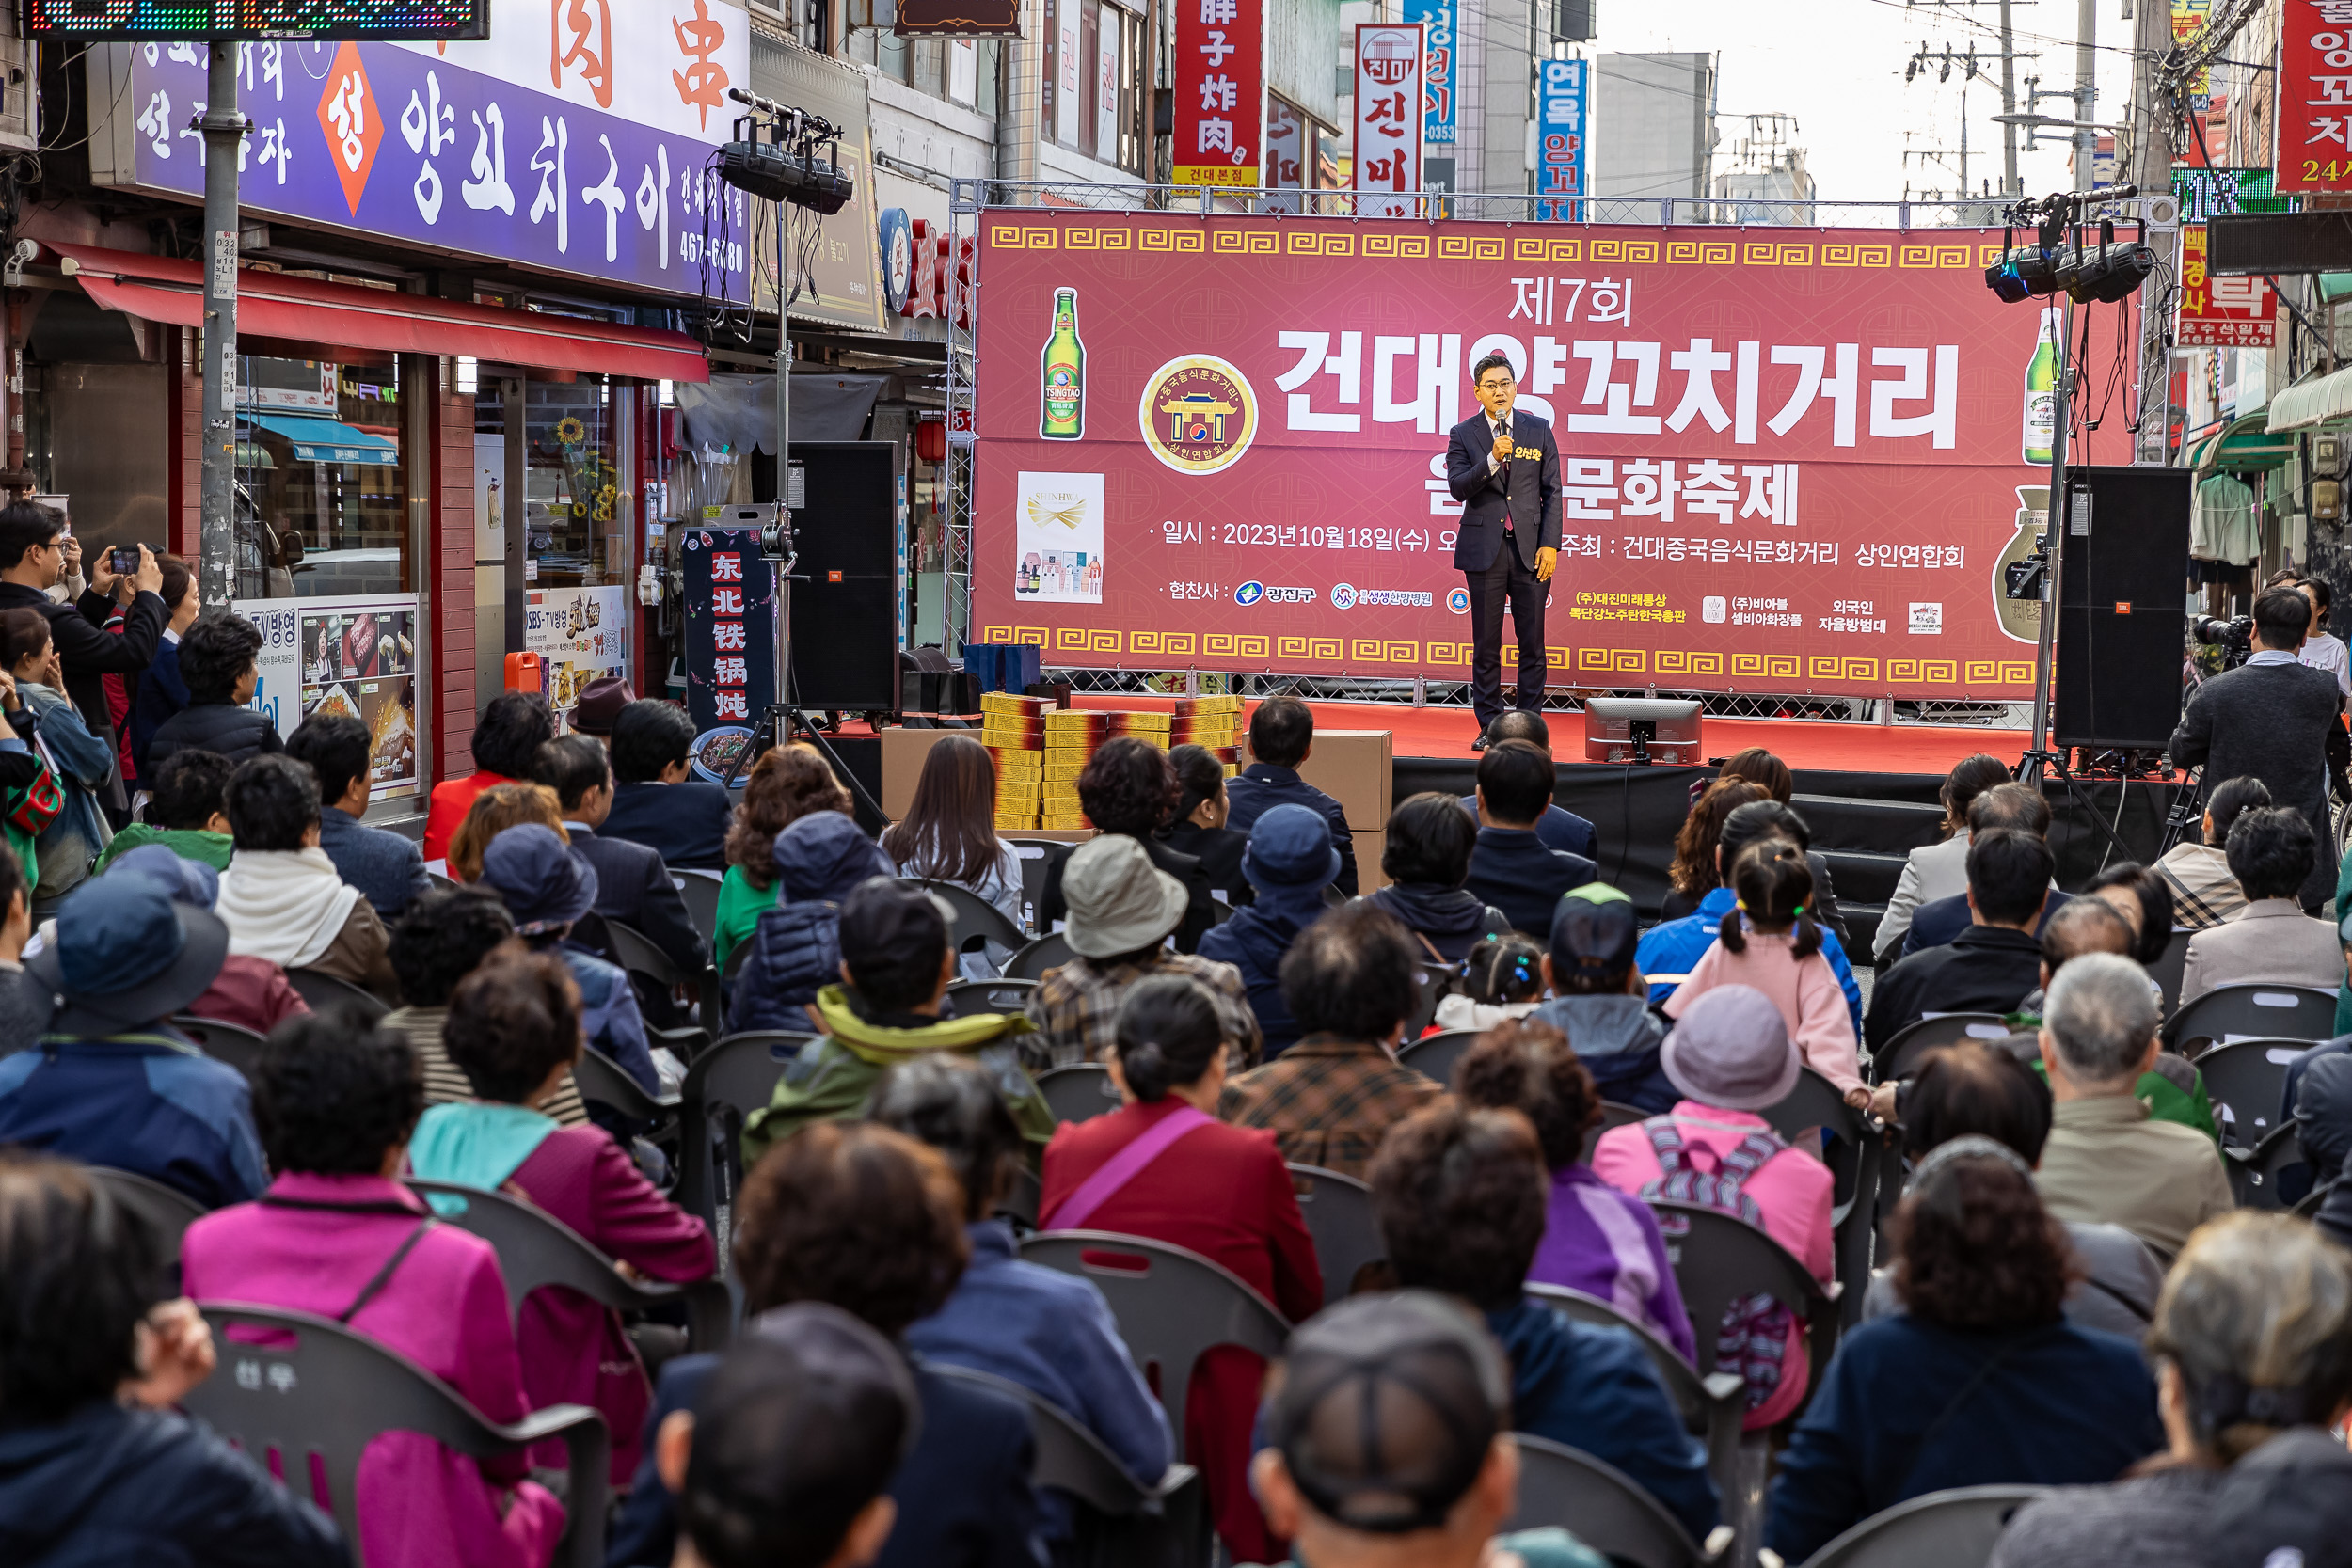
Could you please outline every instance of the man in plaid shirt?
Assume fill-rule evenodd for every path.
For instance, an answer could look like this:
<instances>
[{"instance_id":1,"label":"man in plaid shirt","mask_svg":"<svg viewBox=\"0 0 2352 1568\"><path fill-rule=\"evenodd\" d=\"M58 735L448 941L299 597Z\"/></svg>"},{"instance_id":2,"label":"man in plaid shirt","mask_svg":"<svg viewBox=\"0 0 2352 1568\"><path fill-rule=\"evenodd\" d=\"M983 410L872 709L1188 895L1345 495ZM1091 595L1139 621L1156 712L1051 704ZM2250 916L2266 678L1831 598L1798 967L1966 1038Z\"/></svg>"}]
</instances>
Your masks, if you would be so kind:
<instances>
[{"instance_id":1,"label":"man in plaid shirt","mask_svg":"<svg viewBox=\"0 0 2352 1568\"><path fill-rule=\"evenodd\" d=\"M1123 834L1105 833L1080 847L1067 861L1060 884L1068 913L1064 935L1076 957L1043 975L1026 1008L1035 1032L1017 1040L1024 1065L1033 1073L1077 1063L1100 1061L1114 1042L1117 1013L1129 989L1153 975L1173 974L1199 980L1217 999L1239 1053L1233 1069L1258 1062L1263 1038L1239 973L1232 965L1163 949L1163 942L1183 920L1190 896L1183 882L1153 866L1140 842Z\"/></svg>"},{"instance_id":2,"label":"man in plaid shirt","mask_svg":"<svg viewBox=\"0 0 2352 1568\"><path fill-rule=\"evenodd\" d=\"M1316 1165L1360 1179L1389 1128L1444 1095L1443 1086L1395 1061L1392 1052L1418 1001L1414 950L1402 925L1383 910L1359 901L1326 916L1296 938L1280 968L1281 991L1303 1036L1277 1060L1229 1081L1218 1108L1221 1118L1240 1127L1271 1129L1286 1163Z\"/></svg>"}]
</instances>

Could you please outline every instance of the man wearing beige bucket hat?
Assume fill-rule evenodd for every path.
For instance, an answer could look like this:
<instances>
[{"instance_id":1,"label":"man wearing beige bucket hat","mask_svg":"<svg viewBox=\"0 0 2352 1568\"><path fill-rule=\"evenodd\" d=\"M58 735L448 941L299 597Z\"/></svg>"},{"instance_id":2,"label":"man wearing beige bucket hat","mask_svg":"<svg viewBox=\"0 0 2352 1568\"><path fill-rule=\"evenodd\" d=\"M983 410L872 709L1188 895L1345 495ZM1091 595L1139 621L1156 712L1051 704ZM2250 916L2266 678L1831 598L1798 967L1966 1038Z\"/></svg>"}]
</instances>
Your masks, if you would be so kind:
<instances>
[{"instance_id":1,"label":"man wearing beige bucket hat","mask_svg":"<svg viewBox=\"0 0 2352 1568\"><path fill-rule=\"evenodd\" d=\"M1229 964L1168 950L1163 944L1183 920L1190 896L1184 883L1153 866L1142 844L1123 834L1103 834L1079 847L1066 862L1060 885L1069 914L1062 934L1076 957L1044 975L1027 1006L1036 1032L1020 1039L1025 1066L1035 1071L1079 1062L1099 1061L1114 1038L1117 1011L1127 991L1145 978L1170 974L1199 980L1217 997L1242 1054L1235 1070L1258 1061L1262 1037L1238 972Z\"/></svg>"}]
</instances>

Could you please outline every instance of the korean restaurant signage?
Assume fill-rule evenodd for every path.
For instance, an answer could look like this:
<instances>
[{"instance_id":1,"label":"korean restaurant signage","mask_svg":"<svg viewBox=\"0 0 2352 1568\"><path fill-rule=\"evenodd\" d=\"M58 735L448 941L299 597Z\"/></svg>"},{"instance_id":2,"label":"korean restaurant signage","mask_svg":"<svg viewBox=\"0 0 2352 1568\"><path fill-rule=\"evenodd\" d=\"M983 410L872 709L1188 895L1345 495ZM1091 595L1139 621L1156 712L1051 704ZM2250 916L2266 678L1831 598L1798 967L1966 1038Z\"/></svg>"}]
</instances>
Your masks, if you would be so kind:
<instances>
[{"instance_id":1,"label":"korean restaurant signage","mask_svg":"<svg viewBox=\"0 0 2352 1568\"><path fill-rule=\"evenodd\" d=\"M1559 198L1583 195L1588 140L1588 63L1582 60L1544 60L1539 65L1535 190L1539 197L1553 198L1537 203L1538 217L1572 221L1581 215L1576 202Z\"/></svg>"},{"instance_id":2,"label":"korean restaurant signage","mask_svg":"<svg viewBox=\"0 0 2352 1568\"><path fill-rule=\"evenodd\" d=\"M2352 8L2338 0L2281 0L2280 22L2275 188L2281 193L2352 192Z\"/></svg>"},{"instance_id":3,"label":"korean restaurant signage","mask_svg":"<svg viewBox=\"0 0 2352 1568\"><path fill-rule=\"evenodd\" d=\"M1353 184L1359 193L1357 209L1359 217L1401 217L1416 214L1422 184L1422 116L1414 107L1421 103L1424 55L1423 29L1418 24L1364 24L1357 26Z\"/></svg>"},{"instance_id":4,"label":"korean restaurant signage","mask_svg":"<svg viewBox=\"0 0 2352 1568\"><path fill-rule=\"evenodd\" d=\"M1254 187L1260 183L1263 91L1263 0L1176 0L1171 182L1178 184Z\"/></svg>"},{"instance_id":5,"label":"korean restaurant signage","mask_svg":"<svg viewBox=\"0 0 2352 1568\"><path fill-rule=\"evenodd\" d=\"M1408 0L1404 20L1423 27L1425 47L1422 101L1423 106L1422 140L1430 145L1450 148L1457 142L1455 51L1458 10L1456 0Z\"/></svg>"},{"instance_id":6,"label":"korean restaurant signage","mask_svg":"<svg viewBox=\"0 0 2352 1568\"><path fill-rule=\"evenodd\" d=\"M745 297L747 198L721 183L708 163L739 111L724 93L750 83L749 24L739 0L524 0L503 5L491 40L453 43L260 42L240 45L239 105L251 123L241 150L241 199L246 209L294 221L665 293ZM206 100L205 49L198 43L94 45L88 57L92 101L115 105L93 128L91 160L94 182L200 201L204 147L193 121Z\"/></svg>"},{"instance_id":7,"label":"korean restaurant signage","mask_svg":"<svg viewBox=\"0 0 2352 1568\"><path fill-rule=\"evenodd\" d=\"M2278 335L2277 305L2267 277L2249 275L2214 276L2207 266L2208 228L2202 224L2188 224L2183 228L2183 248L2176 343L2180 347L2275 348Z\"/></svg>"}]
</instances>

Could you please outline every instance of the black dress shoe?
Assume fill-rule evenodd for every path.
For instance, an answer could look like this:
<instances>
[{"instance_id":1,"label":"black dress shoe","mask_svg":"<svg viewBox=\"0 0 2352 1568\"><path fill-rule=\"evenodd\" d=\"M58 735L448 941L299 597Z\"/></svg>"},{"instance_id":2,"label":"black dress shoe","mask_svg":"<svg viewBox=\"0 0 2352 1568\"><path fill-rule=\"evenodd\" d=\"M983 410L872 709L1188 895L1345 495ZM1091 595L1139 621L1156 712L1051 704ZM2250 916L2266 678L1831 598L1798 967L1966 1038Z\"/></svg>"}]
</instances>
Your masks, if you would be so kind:
<instances>
[{"instance_id":1,"label":"black dress shoe","mask_svg":"<svg viewBox=\"0 0 2352 1568\"><path fill-rule=\"evenodd\" d=\"M1483 730L1475 738L1471 744L1471 749L1475 752L1482 752L1487 749L1489 742L1488 736Z\"/></svg>"}]
</instances>

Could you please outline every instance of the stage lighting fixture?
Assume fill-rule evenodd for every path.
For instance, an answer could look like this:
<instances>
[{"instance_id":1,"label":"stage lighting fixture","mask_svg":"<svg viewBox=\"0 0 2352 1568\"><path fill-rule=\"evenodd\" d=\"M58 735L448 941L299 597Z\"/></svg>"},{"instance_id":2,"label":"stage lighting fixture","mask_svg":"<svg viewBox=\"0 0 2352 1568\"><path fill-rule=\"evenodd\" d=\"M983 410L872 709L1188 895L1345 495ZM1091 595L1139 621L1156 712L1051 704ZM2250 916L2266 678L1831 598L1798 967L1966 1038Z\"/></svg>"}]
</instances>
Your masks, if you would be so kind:
<instances>
[{"instance_id":1,"label":"stage lighting fixture","mask_svg":"<svg viewBox=\"0 0 2352 1568\"><path fill-rule=\"evenodd\" d=\"M2003 303L2013 304L2029 298L2030 291L2012 250L2005 249L2000 259L1985 270L1986 284Z\"/></svg>"},{"instance_id":2,"label":"stage lighting fixture","mask_svg":"<svg viewBox=\"0 0 2352 1568\"><path fill-rule=\"evenodd\" d=\"M726 182L762 198L800 205L826 214L839 212L854 192L850 180L833 162L818 162L811 151L749 140L729 142L722 150L720 172Z\"/></svg>"},{"instance_id":3,"label":"stage lighting fixture","mask_svg":"<svg viewBox=\"0 0 2352 1568\"><path fill-rule=\"evenodd\" d=\"M2153 271L2158 261L2153 249L2140 241L2120 245L2114 243L2112 221L2103 220L2100 245L2095 251L2081 252L2075 275L2069 284L2070 296L2077 303L2117 303L2132 295Z\"/></svg>"},{"instance_id":4,"label":"stage lighting fixture","mask_svg":"<svg viewBox=\"0 0 2352 1568\"><path fill-rule=\"evenodd\" d=\"M1986 270L1987 284L2004 302L2015 303L2030 296L2047 296L2057 292L2052 256L2037 245L2004 249L2001 260Z\"/></svg>"}]
</instances>

